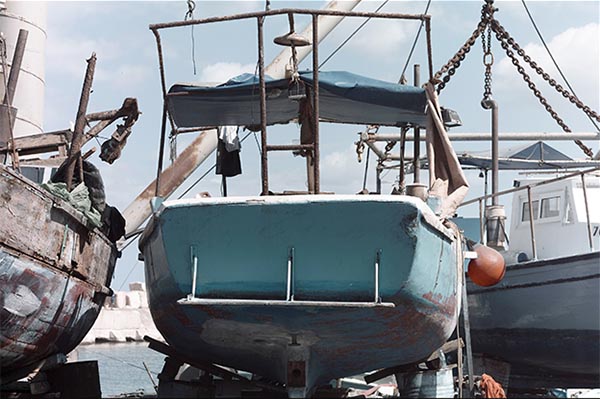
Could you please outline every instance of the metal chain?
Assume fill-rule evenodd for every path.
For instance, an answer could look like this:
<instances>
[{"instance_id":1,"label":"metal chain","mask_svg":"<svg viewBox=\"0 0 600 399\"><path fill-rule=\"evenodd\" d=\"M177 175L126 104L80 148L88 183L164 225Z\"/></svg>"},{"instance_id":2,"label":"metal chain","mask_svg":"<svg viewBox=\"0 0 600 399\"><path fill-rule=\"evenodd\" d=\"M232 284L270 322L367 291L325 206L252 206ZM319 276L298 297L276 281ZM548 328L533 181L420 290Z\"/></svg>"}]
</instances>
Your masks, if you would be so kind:
<instances>
[{"instance_id":1,"label":"metal chain","mask_svg":"<svg viewBox=\"0 0 600 399\"><path fill-rule=\"evenodd\" d=\"M509 43L507 39L508 35L504 29L497 29L500 25L495 19L492 23L492 28L496 34L497 39L499 40L502 47L521 76L535 96L551 116L564 131L570 134L572 131L558 115L550 105L530 77L525 71L523 67L520 64L513 51L509 47ZM586 146L582 141L578 139L574 141L587 156L591 158L593 157L593 153L591 149Z\"/></svg>"},{"instance_id":2,"label":"metal chain","mask_svg":"<svg viewBox=\"0 0 600 399\"><path fill-rule=\"evenodd\" d=\"M434 75L434 82L439 82L437 88L437 92L440 93L460 66L462 61L466 58L466 54L470 51L472 47L485 28L485 23L481 21L470 37L465 43L451 59ZM443 78L442 77L443 74L447 74Z\"/></svg>"},{"instance_id":3,"label":"metal chain","mask_svg":"<svg viewBox=\"0 0 600 399\"><path fill-rule=\"evenodd\" d=\"M526 62L551 86L557 90L562 96L568 99L580 109L588 116L600 122L600 115L594 111L588 106L581 101L573 94L564 88L552 78L528 55L525 52L506 31L498 21L494 20L492 23L493 25L493 29L501 34L504 39L510 44L517 53Z\"/></svg>"},{"instance_id":4,"label":"metal chain","mask_svg":"<svg viewBox=\"0 0 600 399\"><path fill-rule=\"evenodd\" d=\"M469 52L471 48L475 43L477 39L484 31L489 24L495 10L492 5L492 1L486 0L486 4L482 5L481 15L481 19L473 33L465 43L458 51L434 76L433 81L438 84L437 89L438 94L440 93L455 73L456 69L460 67L461 63ZM441 78L443 74L447 74L442 79Z\"/></svg>"},{"instance_id":5,"label":"metal chain","mask_svg":"<svg viewBox=\"0 0 600 399\"><path fill-rule=\"evenodd\" d=\"M485 67L484 80L484 89L482 103L486 101L491 99L492 95L491 83L492 81L492 66L494 62L494 58L491 49L491 38L492 34L491 30L491 26L489 23L482 33L483 63Z\"/></svg>"},{"instance_id":6,"label":"metal chain","mask_svg":"<svg viewBox=\"0 0 600 399\"><path fill-rule=\"evenodd\" d=\"M187 3L188 10L185 15L184 20L194 19L193 18L193 13L195 9L195 2L192 0L188 0Z\"/></svg>"}]
</instances>

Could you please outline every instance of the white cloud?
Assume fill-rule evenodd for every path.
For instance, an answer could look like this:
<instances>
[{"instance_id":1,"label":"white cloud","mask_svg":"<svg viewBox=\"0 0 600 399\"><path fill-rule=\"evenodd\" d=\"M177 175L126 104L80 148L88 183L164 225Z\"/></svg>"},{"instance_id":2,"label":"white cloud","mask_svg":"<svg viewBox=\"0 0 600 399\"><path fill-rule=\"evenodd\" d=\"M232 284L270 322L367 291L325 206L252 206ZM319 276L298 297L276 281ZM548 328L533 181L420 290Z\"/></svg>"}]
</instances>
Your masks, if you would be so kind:
<instances>
[{"instance_id":1,"label":"white cloud","mask_svg":"<svg viewBox=\"0 0 600 399\"><path fill-rule=\"evenodd\" d=\"M121 54L121 48L117 42L100 39L94 39L79 37L78 38L55 33L48 37L46 65L49 71L51 71L63 74L67 74L74 78L81 79L85 73L86 61L94 51L97 54L98 62L106 62L114 59Z\"/></svg>"},{"instance_id":2,"label":"white cloud","mask_svg":"<svg viewBox=\"0 0 600 399\"><path fill-rule=\"evenodd\" d=\"M554 57L579 97L593 108L598 108L599 76L600 42L599 44L600 25L596 23L591 23L584 26L570 28L555 36L547 42ZM529 43L522 47L527 54L541 66L549 75L557 80L563 87L567 88L553 64L544 47L540 44ZM509 58L505 56L498 64L496 71L498 78L498 89L513 87L514 84L525 85ZM527 67L525 61L520 61L530 76L535 77L536 84L540 80L535 72ZM549 91L545 86L539 85L540 89L544 88L544 92Z\"/></svg>"},{"instance_id":3,"label":"white cloud","mask_svg":"<svg viewBox=\"0 0 600 399\"><path fill-rule=\"evenodd\" d=\"M363 155L363 163L357 163L356 146L352 145L340 151L336 151L329 153L323 157L321 164L322 189L326 191L333 191L337 193L356 193L362 189L362 174L364 170L364 165L365 159ZM374 163L370 163L369 173L372 174Z\"/></svg>"},{"instance_id":4,"label":"white cloud","mask_svg":"<svg viewBox=\"0 0 600 399\"><path fill-rule=\"evenodd\" d=\"M234 77L243 73L254 73L255 68L255 64L244 64L232 62L220 62L204 67L200 73L199 81L204 82L215 82L222 83Z\"/></svg>"},{"instance_id":5,"label":"white cloud","mask_svg":"<svg viewBox=\"0 0 600 399\"><path fill-rule=\"evenodd\" d=\"M97 78L101 81L110 81L115 86L120 86L123 88L130 88L141 84L151 78L153 78L152 74L154 69L149 66L130 64L123 64L109 70L103 69L99 70Z\"/></svg>"},{"instance_id":6,"label":"white cloud","mask_svg":"<svg viewBox=\"0 0 600 399\"><path fill-rule=\"evenodd\" d=\"M402 45L412 37L414 28L410 29L405 23L396 21L385 20L383 21L372 21L361 30L348 44L352 48L359 50L362 52L375 56L380 55L388 55L400 49Z\"/></svg>"}]
</instances>

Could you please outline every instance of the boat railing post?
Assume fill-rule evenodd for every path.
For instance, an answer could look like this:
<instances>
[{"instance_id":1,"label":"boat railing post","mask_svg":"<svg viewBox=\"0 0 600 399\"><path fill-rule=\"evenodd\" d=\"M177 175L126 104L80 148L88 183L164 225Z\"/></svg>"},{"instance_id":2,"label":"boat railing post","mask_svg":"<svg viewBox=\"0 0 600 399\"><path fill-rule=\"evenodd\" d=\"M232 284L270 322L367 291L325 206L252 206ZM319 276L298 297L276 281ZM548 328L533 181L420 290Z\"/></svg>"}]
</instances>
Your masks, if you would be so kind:
<instances>
[{"instance_id":1,"label":"boat railing post","mask_svg":"<svg viewBox=\"0 0 600 399\"><path fill-rule=\"evenodd\" d=\"M413 128L414 134L413 160L413 183L420 183L420 173L421 169L420 160L420 128L417 126ZM413 69L414 81L414 86L419 87L420 85L420 64L415 64Z\"/></svg>"},{"instance_id":2,"label":"boat railing post","mask_svg":"<svg viewBox=\"0 0 600 399\"><path fill-rule=\"evenodd\" d=\"M587 193L585 177L585 173L581 173L582 186L586 215L586 221L588 237L589 243L590 251L594 251L593 242L592 231L590 218L588 198Z\"/></svg>"},{"instance_id":3,"label":"boat railing post","mask_svg":"<svg viewBox=\"0 0 600 399\"><path fill-rule=\"evenodd\" d=\"M318 30L319 26L318 15L312 14L312 21L313 35L312 39L313 45L312 51L313 69L313 119L313 132L314 138L313 142L314 182L314 193L319 195L320 191L320 131L319 121L320 117L319 82L319 35Z\"/></svg>"},{"instance_id":4,"label":"boat railing post","mask_svg":"<svg viewBox=\"0 0 600 399\"><path fill-rule=\"evenodd\" d=\"M261 167L262 189L262 195L268 195L269 193L268 173L267 136L267 121L266 98L266 91L264 57L264 31L263 33L264 16L259 16L257 19L258 41L258 58L259 80L260 102L260 115L261 137Z\"/></svg>"},{"instance_id":5,"label":"boat railing post","mask_svg":"<svg viewBox=\"0 0 600 399\"><path fill-rule=\"evenodd\" d=\"M484 204L483 202L485 197L481 197L483 198L479 198L479 222L480 232L479 230L480 236L480 242L482 245L485 241L484 240L484 233L485 229L484 220L483 214L484 216Z\"/></svg>"},{"instance_id":6,"label":"boat railing post","mask_svg":"<svg viewBox=\"0 0 600 399\"><path fill-rule=\"evenodd\" d=\"M531 195L531 186L528 186L527 189L528 203L529 211L530 233L531 238L532 254L534 260L537 260L537 250L535 236L534 219L532 202Z\"/></svg>"},{"instance_id":7,"label":"boat railing post","mask_svg":"<svg viewBox=\"0 0 600 399\"><path fill-rule=\"evenodd\" d=\"M375 270L375 285L374 302L377 303L381 303L380 290L379 283L380 283L379 279L380 269L381 254L382 250L378 249L376 253Z\"/></svg>"},{"instance_id":8,"label":"boat railing post","mask_svg":"<svg viewBox=\"0 0 600 399\"><path fill-rule=\"evenodd\" d=\"M294 247L291 247L289 253L287 267L287 282L286 297L286 301L293 301L294 294L293 285L293 271L294 251Z\"/></svg>"},{"instance_id":9,"label":"boat railing post","mask_svg":"<svg viewBox=\"0 0 600 399\"><path fill-rule=\"evenodd\" d=\"M197 267L198 261L195 248L193 245L190 249L191 250L192 266L192 286L191 293L192 294L188 295L188 300L191 300L195 298L196 293Z\"/></svg>"}]
</instances>

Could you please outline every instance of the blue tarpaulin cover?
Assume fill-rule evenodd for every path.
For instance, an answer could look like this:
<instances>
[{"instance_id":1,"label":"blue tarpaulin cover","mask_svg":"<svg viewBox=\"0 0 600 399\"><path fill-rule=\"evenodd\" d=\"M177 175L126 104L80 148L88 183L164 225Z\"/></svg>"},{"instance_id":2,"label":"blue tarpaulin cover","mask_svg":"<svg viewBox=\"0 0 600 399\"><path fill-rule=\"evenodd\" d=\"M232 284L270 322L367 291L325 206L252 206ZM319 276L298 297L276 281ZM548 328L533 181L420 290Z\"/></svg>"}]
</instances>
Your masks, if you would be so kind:
<instances>
[{"instance_id":1,"label":"blue tarpaulin cover","mask_svg":"<svg viewBox=\"0 0 600 399\"><path fill-rule=\"evenodd\" d=\"M319 72L320 119L332 122L396 126L413 125L424 127L426 122L426 97L424 89L369 78L347 72L334 71L330 72ZM212 87L178 84L171 87L168 96L168 105L169 111L178 127L194 127L236 125L241 126L260 125L260 97L258 76L245 74L234 78L221 85ZM290 79L274 80L265 76L267 103L267 121L269 125L289 122L298 118L299 102L288 98ZM310 91L313 79L312 71L300 72L300 79Z\"/></svg>"}]
</instances>

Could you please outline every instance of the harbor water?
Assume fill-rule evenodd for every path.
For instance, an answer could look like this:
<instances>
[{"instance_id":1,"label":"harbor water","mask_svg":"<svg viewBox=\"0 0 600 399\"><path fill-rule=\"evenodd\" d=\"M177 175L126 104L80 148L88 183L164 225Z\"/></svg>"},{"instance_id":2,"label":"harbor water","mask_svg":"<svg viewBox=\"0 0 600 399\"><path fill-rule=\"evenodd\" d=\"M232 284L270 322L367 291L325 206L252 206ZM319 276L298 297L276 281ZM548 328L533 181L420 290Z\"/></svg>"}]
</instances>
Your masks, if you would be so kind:
<instances>
[{"instance_id":1,"label":"harbor water","mask_svg":"<svg viewBox=\"0 0 600 399\"><path fill-rule=\"evenodd\" d=\"M69 355L69 361L98 360L102 397L117 396L124 393L134 393L155 394L153 383L144 366L145 363L155 383L159 383L157 376L161 370L165 356L148 348L148 343L106 343L87 345L81 345Z\"/></svg>"}]
</instances>

